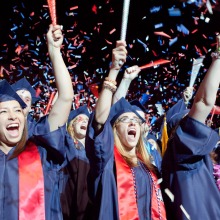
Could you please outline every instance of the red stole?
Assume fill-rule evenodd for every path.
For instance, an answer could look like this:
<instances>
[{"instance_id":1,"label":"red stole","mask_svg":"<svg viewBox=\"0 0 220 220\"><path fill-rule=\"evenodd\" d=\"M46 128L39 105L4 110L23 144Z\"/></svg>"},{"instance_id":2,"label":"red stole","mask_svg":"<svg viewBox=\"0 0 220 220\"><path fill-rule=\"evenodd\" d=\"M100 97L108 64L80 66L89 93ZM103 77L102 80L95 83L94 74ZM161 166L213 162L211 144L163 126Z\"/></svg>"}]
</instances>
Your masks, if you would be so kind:
<instances>
[{"instance_id":1,"label":"red stole","mask_svg":"<svg viewBox=\"0 0 220 220\"><path fill-rule=\"evenodd\" d=\"M132 173L130 168L124 160L123 158L118 151L116 147L114 147L114 154L116 167L117 185L118 198L119 210L119 219L122 220L135 220L139 219L138 210L137 206L135 193Z\"/></svg>"},{"instance_id":2,"label":"red stole","mask_svg":"<svg viewBox=\"0 0 220 220\"><path fill-rule=\"evenodd\" d=\"M119 208L119 219L122 220L135 220L139 219L137 203L136 202L136 197L135 193L133 176L130 168L125 161L115 146L114 149L114 154L116 167L117 183L118 200ZM160 187L157 183L157 178L155 174L149 171L153 182L156 183L152 185L151 210L151 215L153 220L158 220L161 216L161 220L165 220L166 218L165 208L160 191ZM147 173L147 168L146 171Z\"/></svg>"},{"instance_id":3,"label":"red stole","mask_svg":"<svg viewBox=\"0 0 220 220\"><path fill-rule=\"evenodd\" d=\"M19 182L19 220L29 219L32 220L45 220L45 209L44 186L44 179L43 172L40 155L36 145L31 142L28 142L26 148L18 157Z\"/></svg>"}]
</instances>

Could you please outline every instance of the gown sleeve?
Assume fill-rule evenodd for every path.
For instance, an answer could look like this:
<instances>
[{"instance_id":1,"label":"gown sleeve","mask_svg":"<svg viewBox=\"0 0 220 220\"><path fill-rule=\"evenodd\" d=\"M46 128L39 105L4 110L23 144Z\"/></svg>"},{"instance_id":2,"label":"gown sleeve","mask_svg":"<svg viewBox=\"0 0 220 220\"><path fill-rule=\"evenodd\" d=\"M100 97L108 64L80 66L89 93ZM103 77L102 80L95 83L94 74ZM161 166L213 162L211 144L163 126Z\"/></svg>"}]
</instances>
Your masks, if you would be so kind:
<instances>
[{"instance_id":1,"label":"gown sleeve","mask_svg":"<svg viewBox=\"0 0 220 220\"><path fill-rule=\"evenodd\" d=\"M113 136L112 127L109 121L107 120L104 126L102 131L97 135L95 135L93 125L94 115L91 115L89 126L87 131L86 142L86 153L90 163L90 170L88 176L88 190L90 199L95 203L102 207L108 205L110 210L115 210L115 208L109 206L115 205L113 204L109 205L109 203L106 199L108 198L115 203L116 187L116 183L114 173L114 140Z\"/></svg>"},{"instance_id":2,"label":"gown sleeve","mask_svg":"<svg viewBox=\"0 0 220 220\"><path fill-rule=\"evenodd\" d=\"M43 147L47 152L47 160L50 161L50 160L54 163L62 164L64 162L66 155L66 126L65 124L57 129L57 130L50 132L49 122L48 121L48 117L44 116L37 122L33 131L33 135L30 140L34 141L37 145Z\"/></svg>"}]
</instances>

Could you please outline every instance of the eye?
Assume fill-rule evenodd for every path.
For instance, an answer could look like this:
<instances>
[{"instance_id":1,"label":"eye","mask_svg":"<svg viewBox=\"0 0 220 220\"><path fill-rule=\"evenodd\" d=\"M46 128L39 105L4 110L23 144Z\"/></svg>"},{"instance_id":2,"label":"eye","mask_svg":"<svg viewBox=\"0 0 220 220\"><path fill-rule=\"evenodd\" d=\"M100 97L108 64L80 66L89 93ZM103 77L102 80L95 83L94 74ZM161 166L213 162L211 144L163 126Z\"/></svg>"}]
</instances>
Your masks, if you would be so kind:
<instances>
[{"instance_id":1,"label":"eye","mask_svg":"<svg viewBox=\"0 0 220 220\"><path fill-rule=\"evenodd\" d=\"M8 112L5 110L0 110L0 114L3 114Z\"/></svg>"},{"instance_id":2,"label":"eye","mask_svg":"<svg viewBox=\"0 0 220 220\"><path fill-rule=\"evenodd\" d=\"M134 117L133 120L137 123L141 123L141 119L140 119L136 117Z\"/></svg>"},{"instance_id":3,"label":"eye","mask_svg":"<svg viewBox=\"0 0 220 220\"><path fill-rule=\"evenodd\" d=\"M32 101L30 99L26 99L27 103L28 102Z\"/></svg>"},{"instance_id":4,"label":"eye","mask_svg":"<svg viewBox=\"0 0 220 220\"><path fill-rule=\"evenodd\" d=\"M22 109L16 109L15 112L20 112L18 113L22 112Z\"/></svg>"},{"instance_id":5,"label":"eye","mask_svg":"<svg viewBox=\"0 0 220 220\"><path fill-rule=\"evenodd\" d=\"M124 122L128 122L130 120L127 116L123 116L123 117L119 119L119 121Z\"/></svg>"}]
</instances>

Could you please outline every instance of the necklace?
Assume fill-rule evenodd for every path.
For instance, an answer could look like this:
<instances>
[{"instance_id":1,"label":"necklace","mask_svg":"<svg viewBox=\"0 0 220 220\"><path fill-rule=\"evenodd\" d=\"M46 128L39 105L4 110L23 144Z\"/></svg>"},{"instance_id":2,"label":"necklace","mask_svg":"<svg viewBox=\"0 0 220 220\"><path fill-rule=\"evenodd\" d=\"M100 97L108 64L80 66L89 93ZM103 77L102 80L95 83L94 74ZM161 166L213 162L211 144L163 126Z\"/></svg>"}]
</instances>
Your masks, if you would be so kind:
<instances>
[{"instance_id":1,"label":"necklace","mask_svg":"<svg viewBox=\"0 0 220 220\"><path fill-rule=\"evenodd\" d=\"M156 195L158 208L159 220L163 220L162 219L161 211L160 202L162 198L161 193L159 189L160 188L157 188L156 184L157 184L151 173L146 167L143 163L139 162L139 163L141 166L151 179L152 183L153 190L155 191ZM135 175L134 170L135 169L131 168L132 176L133 176L134 188L136 200L137 203L137 192L136 179Z\"/></svg>"},{"instance_id":2,"label":"necklace","mask_svg":"<svg viewBox=\"0 0 220 220\"><path fill-rule=\"evenodd\" d=\"M136 183L136 179L134 171L134 168L130 168L132 173L133 179L134 189L136 201L137 204L137 190Z\"/></svg>"}]
</instances>

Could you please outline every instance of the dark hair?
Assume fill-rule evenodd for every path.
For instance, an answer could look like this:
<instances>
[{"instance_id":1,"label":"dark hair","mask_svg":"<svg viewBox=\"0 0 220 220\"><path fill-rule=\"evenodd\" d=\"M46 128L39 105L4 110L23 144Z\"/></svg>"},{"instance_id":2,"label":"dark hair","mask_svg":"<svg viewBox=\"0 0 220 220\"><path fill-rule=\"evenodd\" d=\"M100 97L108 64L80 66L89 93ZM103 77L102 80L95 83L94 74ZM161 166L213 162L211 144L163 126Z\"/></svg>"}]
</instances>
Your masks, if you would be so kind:
<instances>
[{"instance_id":1,"label":"dark hair","mask_svg":"<svg viewBox=\"0 0 220 220\"><path fill-rule=\"evenodd\" d=\"M27 140L28 133L27 128L27 121L25 118L26 122L24 126L23 133L21 139L17 144L15 147L15 149L12 155L11 155L9 159L11 159L15 158L21 153L25 150L25 148Z\"/></svg>"}]
</instances>

